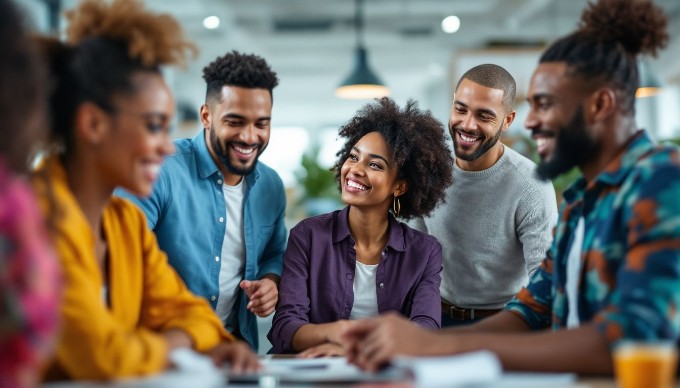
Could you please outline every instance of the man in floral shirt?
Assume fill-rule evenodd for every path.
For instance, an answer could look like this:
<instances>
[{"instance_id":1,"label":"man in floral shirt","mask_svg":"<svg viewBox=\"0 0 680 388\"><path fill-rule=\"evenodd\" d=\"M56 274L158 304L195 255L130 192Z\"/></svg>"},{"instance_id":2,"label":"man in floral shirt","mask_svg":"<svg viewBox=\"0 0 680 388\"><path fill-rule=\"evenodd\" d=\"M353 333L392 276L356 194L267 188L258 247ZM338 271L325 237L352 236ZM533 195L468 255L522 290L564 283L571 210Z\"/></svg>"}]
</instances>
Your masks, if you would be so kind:
<instances>
[{"instance_id":1,"label":"man in floral shirt","mask_svg":"<svg viewBox=\"0 0 680 388\"><path fill-rule=\"evenodd\" d=\"M635 58L642 53L653 54L667 43L666 17L651 1L601 0L586 8L577 31L557 41L545 51L532 78L528 96L531 109L525 123L536 142L541 161L537 169L540 178L553 178L577 166L584 176L566 191L553 243L545 259L528 284L501 313L469 327L438 332L421 330L393 316L363 322L344 334L350 342L350 359L365 369L374 370L397 354L420 355L450 354L486 349L496 353L506 369L587 373L612 373L611 347L620 339L677 340L680 333L680 151L674 147L655 145L647 133L638 130L635 123L635 93L640 81Z\"/></svg>"}]
</instances>

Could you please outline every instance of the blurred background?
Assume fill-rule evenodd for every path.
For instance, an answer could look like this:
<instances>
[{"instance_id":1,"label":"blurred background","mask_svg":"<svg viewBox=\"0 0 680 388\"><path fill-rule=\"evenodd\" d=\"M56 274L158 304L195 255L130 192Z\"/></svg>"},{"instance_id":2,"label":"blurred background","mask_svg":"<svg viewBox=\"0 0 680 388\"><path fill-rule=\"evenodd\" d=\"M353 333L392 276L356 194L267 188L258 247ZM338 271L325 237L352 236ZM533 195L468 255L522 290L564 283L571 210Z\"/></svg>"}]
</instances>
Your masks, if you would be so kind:
<instances>
[{"instance_id":1,"label":"blurred background","mask_svg":"<svg viewBox=\"0 0 680 388\"><path fill-rule=\"evenodd\" d=\"M336 139L338 128L350 119L369 99L346 99L338 97L337 89L344 82L366 75L366 69L385 87L377 91L387 93L402 106L410 97L447 124L454 86L461 74L479 63L496 63L508 69L518 81L517 118L503 141L531 158L532 146L523 127L527 107L526 92L531 74L545 45L574 29L586 0L208 0L144 0L148 7L175 16L200 48L200 54L185 70L168 69L167 76L179 104L175 137L191 137L200 129L198 110L204 99L205 85L201 77L203 67L218 56L233 49L265 57L280 78L280 85L276 88L270 145L260 159L278 171L289 193L289 224L294 224L302 217L339 207L334 181L327 170L331 167L340 144ZM671 43L658 58L644 58L645 82L660 86L653 95L638 99L638 125L650 130L658 140L680 138L680 35L680 0L653 0L665 9L670 21ZM43 32L57 33L66 27L62 12L76 5L78 0L18 0L28 11L36 28ZM359 45L364 50L365 68L357 69Z\"/></svg>"},{"instance_id":2,"label":"blurred background","mask_svg":"<svg viewBox=\"0 0 680 388\"><path fill-rule=\"evenodd\" d=\"M478 64L495 63L508 69L518 83L517 118L502 141L530 158L535 158L532 142L523 126L528 106L525 100L529 80L543 48L556 38L573 30L587 1L581 0L144 0L148 7L175 16L200 48L200 55L185 69L167 69L166 76L176 96L178 110L175 137L191 137L202 128L198 120L198 109L204 100L205 84L201 77L203 67L217 57L234 50L260 55L266 59L280 78L280 85L275 89L271 141L261 160L277 170L283 180L288 194L287 224L290 228L302 218L341 207L335 182L329 170L341 145L336 138L337 130L371 99L347 99L338 97L339 87L361 78L377 83L369 92L387 93L402 106L408 98L417 100L422 108L429 109L443 123L447 124L454 86L463 72ZM679 141L680 125L680 0L653 0L665 10L669 18L670 46L656 58L644 58L642 83L657 87L636 100L638 125L649 130L658 141ZM78 0L17 0L28 12L38 31L58 34L66 27L62 12L76 5ZM572 174L554 182L558 194L574 178ZM265 319L261 326L263 336L269 326ZM262 338L261 351L266 351L266 339Z\"/></svg>"}]
</instances>

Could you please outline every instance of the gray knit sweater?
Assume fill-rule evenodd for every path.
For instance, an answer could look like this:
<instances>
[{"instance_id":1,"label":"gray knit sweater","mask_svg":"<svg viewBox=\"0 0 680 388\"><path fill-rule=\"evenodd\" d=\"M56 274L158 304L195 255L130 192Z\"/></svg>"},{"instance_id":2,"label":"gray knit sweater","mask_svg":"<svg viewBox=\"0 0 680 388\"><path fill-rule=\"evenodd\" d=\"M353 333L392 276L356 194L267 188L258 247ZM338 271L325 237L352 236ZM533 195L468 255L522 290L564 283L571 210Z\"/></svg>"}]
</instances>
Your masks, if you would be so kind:
<instances>
[{"instance_id":1,"label":"gray knit sweater","mask_svg":"<svg viewBox=\"0 0 680 388\"><path fill-rule=\"evenodd\" d=\"M557 209L554 188L550 182L541 182L534 176L535 164L512 149L504 146L504 154L490 169L475 172L465 171L454 165L453 184L447 190L446 203L436 208L431 218L412 220L411 226L435 236L443 247L443 270L440 290L442 298L461 307L490 309L503 307L528 282L528 278L544 258L552 239L552 231L557 219Z\"/></svg>"}]
</instances>

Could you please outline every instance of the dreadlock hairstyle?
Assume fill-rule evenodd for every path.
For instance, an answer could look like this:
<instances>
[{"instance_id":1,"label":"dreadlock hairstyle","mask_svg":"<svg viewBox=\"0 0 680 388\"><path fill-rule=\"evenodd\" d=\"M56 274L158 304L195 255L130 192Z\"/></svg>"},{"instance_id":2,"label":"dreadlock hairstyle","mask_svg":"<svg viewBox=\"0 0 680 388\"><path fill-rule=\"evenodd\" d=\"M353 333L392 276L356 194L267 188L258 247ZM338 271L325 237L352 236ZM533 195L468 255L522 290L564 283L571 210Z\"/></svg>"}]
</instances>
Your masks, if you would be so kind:
<instances>
[{"instance_id":1,"label":"dreadlock hairstyle","mask_svg":"<svg viewBox=\"0 0 680 388\"><path fill-rule=\"evenodd\" d=\"M606 85L612 87L620 98L622 113L634 114L635 92L639 85L639 73L636 59L639 54L650 54L655 56L658 50L666 46L669 38L666 28L667 20L662 10L653 4L651 0L600 0L596 3L590 3L582 15L578 30L552 44L542 55L539 62L565 62L568 66L569 74L587 80L597 86Z\"/></svg>"},{"instance_id":2,"label":"dreadlock hairstyle","mask_svg":"<svg viewBox=\"0 0 680 388\"><path fill-rule=\"evenodd\" d=\"M196 47L185 39L181 28L177 21L169 15L149 13L140 0L114 0L110 2L102 0L85 0L74 10L66 13L69 24L67 31L67 44L46 37L42 41L43 50L50 60L52 84L50 99L53 140L58 141L66 154L72 151L74 119L78 106L84 102L91 102L112 113L116 112L111 99L117 95L129 95L136 92L131 76L138 72L159 73L162 65L184 65L187 52L197 53Z\"/></svg>"}]
</instances>

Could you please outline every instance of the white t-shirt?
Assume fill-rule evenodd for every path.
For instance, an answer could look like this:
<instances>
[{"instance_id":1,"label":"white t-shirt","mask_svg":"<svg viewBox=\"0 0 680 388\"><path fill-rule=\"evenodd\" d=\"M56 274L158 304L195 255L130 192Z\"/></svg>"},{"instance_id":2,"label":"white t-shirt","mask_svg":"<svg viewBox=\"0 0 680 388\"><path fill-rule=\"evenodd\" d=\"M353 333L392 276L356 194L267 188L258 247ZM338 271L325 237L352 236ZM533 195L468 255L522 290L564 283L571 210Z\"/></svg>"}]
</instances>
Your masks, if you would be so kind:
<instances>
[{"instance_id":1,"label":"white t-shirt","mask_svg":"<svg viewBox=\"0 0 680 388\"><path fill-rule=\"evenodd\" d=\"M215 260L221 261L220 265L219 282L219 296L216 308L216 313L225 324L233 309L240 281L242 280L245 266L245 249L243 231L243 202L245 191L244 178L241 182L234 186L223 184L223 191L226 207L226 229L221 252L221 257L216 257Z\"/></svg>"},{"instance_id":2,"label":"white t-shirt","mask_svg":"<svg viewBox=\"0 0 680 388\"><path fill-rule=\"evenodd\" d=\"M356 267L353 285L354 301L349 319L353 320L370 317L377 316L378 312L376 285L376 274L378 265L369 265L356 261Z\"/></svg>"},{"instance_id":3,"label":"white t-shirt","mask_svg":"<svg viewBox=\"0 0 680 388\"><path fill-rule=\"evenodd\" d=\"M584 222L584 218L581 216L578 221L571 247L567 259L566 290L568 305L567 328L576 328L580 326L580 321L578 313L578 289L581 277L582 265L581 257L583 244L585 227Z\"/></svg>"}]
</instances>

